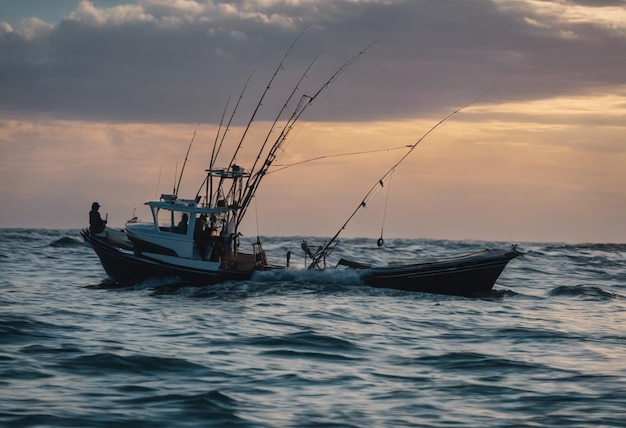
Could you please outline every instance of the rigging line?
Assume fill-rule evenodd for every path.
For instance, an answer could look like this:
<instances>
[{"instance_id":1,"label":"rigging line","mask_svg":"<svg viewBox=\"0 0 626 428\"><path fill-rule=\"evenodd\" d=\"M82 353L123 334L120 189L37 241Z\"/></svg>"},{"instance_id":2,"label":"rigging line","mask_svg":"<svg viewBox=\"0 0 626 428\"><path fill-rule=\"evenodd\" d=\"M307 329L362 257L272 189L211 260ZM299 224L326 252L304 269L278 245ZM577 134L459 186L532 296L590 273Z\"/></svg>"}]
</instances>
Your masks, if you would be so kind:
<instances>
[{"instance_id":1,"label":"rigging line","mask_svg":"<svg viewBox=\"0 0 626 428\"><path fill-rule=\"evenodd\" d=\"M387 189L387 193L385 203L381 228L381 232L379 240L377 241L377 245L380 247L384 245L384 241L383 237L384 233L384 228L386 220L387 211L390 192L390 187L391 179L393 174L393 170L392 173L389 177L389 180ZM382 179L379 183L382 189L383 185Z\"/></svg>"},{"instance_id":2,"label":"rigging line","mask_svg":"<svg viewBox=\"0 0 626 428\"><path fill-rule=\"evenodd\" d=\"M385 152L407 148L411 147L411 145L405 145L384 149L379 149L367 151L345 153L339 154L329 155L325 155L286 165L277 165L279 168L267 173L266 175L272 174L283 170L292 167L311 162L325 159L330 158L347 156L367 154Z\"/></svg>"},{"instance_id":3,"label":"rigging line","mask_svg":"<svg viewBox=\"0 0 626 428\"><path fill-rule=\"evenodd\" d=\"M196 136L197 131L200 125L199 123L193 133L192 137L187 150L185 158L178 181L178 184L176 185L174 195L177 196L179 191L181 182L185 168L185 167L187 163L190 151L193 143Z\"/></svg>"},{"instance_id":4,"label":"rigging line","mask_svg":"<svg viewBox=\"0 0 626 428\"><path fill-rule=\"evenodd\" d=\"M433 126L416 141L409 149L379 180L366 194L360 203L355 209L342 226L330 240L326 243L324 245L318 257L309 267L310 268L315 267L323 255L327 256L327 251L332 248L332 245L360 209L366 206L366 202L374 190L380 185L382 185L383 181L408 157L421 142L447 121L463 110L480 100L500 84L504 77L478 96L463 106L451 112Z\"/></svg>"}]
</instances>

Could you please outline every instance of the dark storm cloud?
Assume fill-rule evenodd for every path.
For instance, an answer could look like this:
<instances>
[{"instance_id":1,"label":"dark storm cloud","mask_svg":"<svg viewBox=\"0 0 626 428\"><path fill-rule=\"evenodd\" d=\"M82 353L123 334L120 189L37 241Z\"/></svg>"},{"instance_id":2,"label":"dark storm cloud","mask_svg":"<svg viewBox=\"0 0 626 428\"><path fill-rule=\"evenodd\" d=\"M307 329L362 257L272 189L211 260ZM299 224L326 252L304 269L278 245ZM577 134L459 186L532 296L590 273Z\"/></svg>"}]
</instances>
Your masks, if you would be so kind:
<instances>
[{"instance_id":1,"label":"dark storm cloud","mask_svg":"<svg viewBox=\"0 0 626 428\"><path fill-rule=\"evenodd\" d=\"M267 101L263 114L268 118L312 59L321 54L305 82L305 90L312 92L349 57L371 42L378 40L340 79L333 89L331 98L315 113L314 120L362 120L414 117L422 113L437 114L465 103L506 75L504 82L489 96L490 100L516 101L562 94L576 94L626 83L624 73L625 29L584 20L566 21L532 8L527 2L414 0L398 1L329 1L201 2L181 0L174 2L148 0L124 6L98 9L89 3L81 3L76 11L54 26L34 18L23 21L20 28L0 25L0 110L21 114L34 113L66 118L161 122L205 122L218 120L229 96L233 104L250 73L254 70L244 108L251 109L292 40L304 29L308 28L298 41L271 90L279 98ZM622 4L616 1L603 1L605 5ZM580 0L576 4L598 5Z\"/></svg>"}]
</instances>

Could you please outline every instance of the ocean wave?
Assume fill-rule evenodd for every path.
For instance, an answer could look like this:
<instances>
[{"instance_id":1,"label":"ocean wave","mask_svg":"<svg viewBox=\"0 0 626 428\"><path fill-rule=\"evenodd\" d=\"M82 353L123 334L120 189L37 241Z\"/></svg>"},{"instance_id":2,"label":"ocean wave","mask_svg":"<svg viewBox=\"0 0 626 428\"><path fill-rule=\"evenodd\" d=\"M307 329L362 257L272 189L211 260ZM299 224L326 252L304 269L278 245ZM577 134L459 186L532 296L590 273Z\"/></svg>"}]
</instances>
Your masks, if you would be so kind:
<instances>
[{"instance_id":1,"label":"ocean wave","mask_svg":"<svg viewBox=\"0 0 626 428\"><path fill-rule=\"evenodd\" d=\"M185 394L179 393L157 394L136 398L120 400L119 405L123 407L127 405L147 407L170 414L168 418L170 422L165 421L165 425L177 426L183 420L191 418L195 420L204 419L212 426L248 426L243 418L238 415L240 408L244 403L218 390L212 390ZM176 415L183 419L176 419Z\"/></svg>"},{"instance_id":2,"label":"ocean wave","mask_svg":"<svg viewBox=\"0 0 626 428\"><path fill-rule=\"evenodd\" d=\"M343 361L350 360L354 360L354 358L348 357L337 353L333 353L316 351L304 351L289 349L273 349L260 352L260 355L269 356L279 357L283 358L308 359L335 360L339 360Z\"/></svg>"},{"instance_id":3,"label":"ocean wave","mask_svg":"<svg viewBox=\"0 0 626 428\"><path fill-rule=\"evenodd\" d=\"M577 285L575 286L559 286L550 290L549 295L553 297L557 296L570 297L577 297L585 299L583 300L602 301L611 300L620 297L617 294L603 290L602 288L594 286Z\"/></svg>"},{"instance_id":4,"label":"ocean wave","mask_svg":"<svg viewBox=\"0 0 626 428\"><path fill-rule=\"evenodd\" d=\"M626 256L621 245L568 245L537 243L524 244L524 256L510 262L490 294L473 299L362 286L357 271L316 272L294 267L280 271L258 272L251 280L192 288L174 279L148 281L121 289L107 278L93 250L79 244L78 231L0 230L1 269L0 326L0 426L247 426L517 426L623 426L626 397L625 338L622 320L626 305ZM370 239L344 239L328 260L340 257L375 260L381 264L456 254L499 245L481 242L388 239L382 250ZM301 237L285 238L263 238L269 257L299 248Z\"/></svg>"},{"instance_id":5,"label":"ocean wave","mask_svg":"<svg viewBox=\"0 0 626 428\"><path fill-rule=\"evenodd\" d=\"M100 354L81 355L74 358L58 361L56 364L58 368L68 372L88 373L101 373L107 371L118 374L123 373L144 374L142 375L177 372L184 372L200 370L208 370L206 367L183 359L168 357L161 357L141 354L131 355L120 355L113 353L98 353Z\"/></svg>"},{"instance_id":6,"label":"ocean wave","mask_svg":"<svg viewBox=\"0 0 626 428\"><path fill-rule=\"evenodd\" d=\"M415 362L435 367L441 370L447 371L486 370L493 373L495 371L501 374L508 371L521 371L526 372L530 370L540 370L543 368L534 363L529 363L521 361L517 361L499 356L490 355L472 352L450 352L436 355L431 355L415 358Z\"/></svg>"},{"instance_id":7,"label":"ocean wave","mask_svg":"<svg viewBox=\"0 0 626 428\"><path fill-rule=\"evenodd\" d=\"M262 336L245 339L243 343L256 346L281 347L318 350L321 349L330 349L348 352L359 351L360 347L350 341L330 336L318 334L312 331L300 331L300 332L279 336Z\"/></svg>"},{"instance_id":8,"label":"ocean wave","mask_svg":"<svg viewBox=\"0 0 626 428\"><path fill-rule=\"evenodd\" d=\"M55 248L67 248L81 246L85 246L84 242L78 239L67 236L66 236L56 240L49 244L50 247Z\"/></svg>"},{"instance_id":9,"label":"ocean wave","mask_svg":"<svg viewBox=\"0 0 626 428\"><path fill-rule=\"evenodd\" d=\"M73 327L61 326L51 323L36 320L29 317L9 314L0 316L0 343L14 343L27 342L35 338L40 339L53 338L57 336L60 330L71 330Z\"/></svg>"}]
</instances>

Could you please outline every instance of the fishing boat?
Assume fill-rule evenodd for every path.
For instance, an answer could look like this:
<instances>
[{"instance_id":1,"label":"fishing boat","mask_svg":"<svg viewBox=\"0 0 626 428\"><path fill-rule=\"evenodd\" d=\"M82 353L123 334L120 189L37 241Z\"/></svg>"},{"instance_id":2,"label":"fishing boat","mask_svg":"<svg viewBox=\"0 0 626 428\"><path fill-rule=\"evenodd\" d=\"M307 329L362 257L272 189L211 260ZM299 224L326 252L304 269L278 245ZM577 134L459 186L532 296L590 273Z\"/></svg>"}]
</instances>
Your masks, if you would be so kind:
<instances>
[{"instance_id":1,"label":"fishing boat","mask_svg":"<svg viewBox=\"0 0 626 428\"><path fill-rule=\"evenodd\" d=\"M190 143L177 185L172 194L162 194L160 199L146 202L152 217L150 221L140 223L135 216L121 229L107 227L101 233L85 229L80 232L85 241L92 246L108 276L117 283L129 286L153 278L170 278L183 285L209 285L232 281L247 281L260 271L290 268L269 263L259 237L246 252L241 248L239 228L262 180L267 174L292 129L304 112L366 49L346 61L315 93L303 93L298 97L300 84L309 71L313 62L305 71L278 114L264 140L258 143L256 158L248 170L235 163L247 133L269 89L293 46L294 41L276 69L251 116L239 142L225 167L216 167L228 129L237 109L238 101L223 132L222 127L226 111L222 117L204 181L194 198L184 199L178 196L180 184L194 138ZM364 263L340 259L335 266L329 266L328 259L338 243L338 236L359 210L363 208L376 187L382 186L384 181L424 138L462 109L458 109L439 122L414 144L405 147L409 150L373 186L337 233L313 252L305 241L301 246L310 263L305 261L305 269L353 269L366 286L445 294L468 295L490 291L508 262L520 254L515 247L503 250L487 250L450 258L390 266L371 266ZM281 129L277 136L270 140L276 129ZM295 105L292 112L286 111L290 105ZM377 245L384 244L381 236Z\"/></svg>"},{"instance_id":2,"label":"fishing boat","mask_svg":"<svg viewBox=\"0 0 626 428\"><path fill-rule=\"evenodd\" d=\"M134 218L126 224L124 229L105 228L102 233L94 233L87 228L81 232L84 239L93 247L109 277L119 284L134 284L152 278L171 278L195 285L204 285L236 280L248 280L256 270L279 268L268 265L260 240L253 244L251 253L239 251L239 234L235 232L237 214L240 209L235 199L243 181L249 175L237 165L232 165L228 170L222 169L207 170L206 182L211 183L217 180L218 195L224 195L212 206L200 203L201 198L182 199L173 194L162 194L159 200L146 202L152 216L152 222L139 222ZM226 196L224 190L227 185L231 190Z\"/></svg>"}]
</instances>

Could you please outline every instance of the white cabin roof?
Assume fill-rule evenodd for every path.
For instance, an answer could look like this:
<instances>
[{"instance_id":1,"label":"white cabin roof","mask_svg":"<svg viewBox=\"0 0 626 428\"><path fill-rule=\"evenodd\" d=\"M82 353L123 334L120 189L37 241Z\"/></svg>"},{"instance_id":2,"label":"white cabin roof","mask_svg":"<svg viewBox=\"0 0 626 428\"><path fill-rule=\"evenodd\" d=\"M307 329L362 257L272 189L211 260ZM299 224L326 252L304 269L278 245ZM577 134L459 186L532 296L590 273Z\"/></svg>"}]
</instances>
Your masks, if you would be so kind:
<instances>
[{"instance_id":1,"label":"white cabin roof","mask_svg":"<svg viewBox=\"0 0 626 428\"><path fill-rule=\"evenodd\" d=\"M211 208L198 205L199 200L193 199L180 199L173 195L165 195L164 193L159 201L149 201L144 203L152 208L161 208L176 211L192 213L218 214L236 210L234 208L224 207L217 207Z\"/></svg>"}]
</instances>

